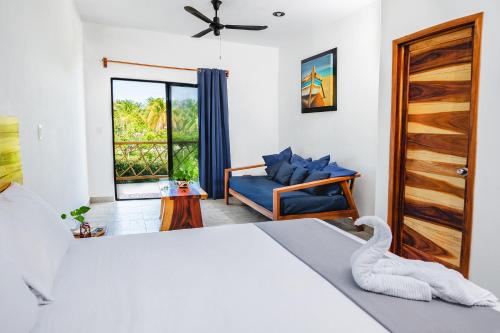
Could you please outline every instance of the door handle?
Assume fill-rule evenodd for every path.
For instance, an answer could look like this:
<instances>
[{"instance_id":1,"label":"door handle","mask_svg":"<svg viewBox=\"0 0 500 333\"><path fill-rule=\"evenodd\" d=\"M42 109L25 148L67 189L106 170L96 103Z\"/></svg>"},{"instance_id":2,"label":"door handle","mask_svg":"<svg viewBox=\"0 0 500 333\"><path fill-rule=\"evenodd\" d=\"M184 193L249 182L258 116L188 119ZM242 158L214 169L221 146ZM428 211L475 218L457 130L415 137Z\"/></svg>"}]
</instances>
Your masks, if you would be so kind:
<instances>
[{"instance_id":1,"label":"door handle","mask_svg":"<svg viewBox=\"0 0 500 333\"><path fill-rule=\"evenodd\" d=\"M462 167L464 168L460 168L456 170L457 174L462 176L467 177L468 175L468 168L466 167Z\"/></svg>"}]
</instances>

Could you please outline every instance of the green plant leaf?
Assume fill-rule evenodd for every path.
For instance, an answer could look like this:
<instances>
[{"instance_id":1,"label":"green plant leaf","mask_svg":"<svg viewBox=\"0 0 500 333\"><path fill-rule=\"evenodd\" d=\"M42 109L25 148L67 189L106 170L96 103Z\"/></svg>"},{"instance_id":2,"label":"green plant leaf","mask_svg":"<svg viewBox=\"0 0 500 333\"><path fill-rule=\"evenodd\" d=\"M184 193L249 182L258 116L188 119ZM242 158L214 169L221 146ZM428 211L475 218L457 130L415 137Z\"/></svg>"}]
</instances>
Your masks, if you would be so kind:
<instances>
[{"instance_id":1,"label":"green plant leaf","mask_svg":"<svg viewBox=\"0 0 500 333\"><path fill-rule=\"evenodd\" d=\"M81 223L83 223L85 219L84 216L79 215L77 216L76 216L73 218Z\"/></svg>"},{"instance_id":2,"label":"green plant leaf","mask_svg":"<svg viewBox=\"0 0 500 333\"><path fill-rule=\"evenodd\" d=\"M87 206L81 206L78 210L80 214L78 215L82 215L88 212L88 210L89 212L91 208Z\"/></svg>"},{"instance_id":3,"label":"green plant leaf","mask_svg":"<svg viewBox=\"0 0 500 333\"><path fill-rule=\"evenodd\" d=\"M67 218L67 215L63 213L63 215L62 213L60 217L62 218L60 219L64 219L63 220Z\"/></svg>"}]
</instances>

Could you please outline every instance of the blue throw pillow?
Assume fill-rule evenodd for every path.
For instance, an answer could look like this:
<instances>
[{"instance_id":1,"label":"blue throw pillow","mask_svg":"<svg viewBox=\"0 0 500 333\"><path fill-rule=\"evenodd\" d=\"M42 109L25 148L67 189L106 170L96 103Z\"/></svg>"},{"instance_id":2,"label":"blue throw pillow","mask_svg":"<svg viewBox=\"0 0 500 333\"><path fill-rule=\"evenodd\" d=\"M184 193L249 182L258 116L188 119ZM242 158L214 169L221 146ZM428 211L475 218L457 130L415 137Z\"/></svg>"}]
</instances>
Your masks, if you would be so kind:
<instances>
[{"instance_id":1,"label":"blue throw pillow","mask_svg":"<svg viewBox=\"0 0 500 333\"><path fill-rule=\"evenodd\" d=\"M296 167L286 162L282 162L279 169L274 178L275 181L279 183L284 185L288 185L291 177Z\"/></svg>"},{"instance_id":2,"label":"blue throw pillow","mask_svg":"<svg viewBox=\"0 0 500 333\"><path fill-rule=\"evenodd\" d=\"M346 169L338 166L337 163L333 162L326 166L322 171L325 172L329 172L331 178L349 176L356 174L357 172L352 170ZM337 183L327 185L323 186L321 190L322 194L329 196L337 195L341 193L341 186Z\"/></svg>"},{"instance_id":3,"label":"blue throw pillow","mask_svg":"<svg viewBox=\"0 0 500 333\"><path fill-rule=\"evenodd\" d=\"M275 163L270 166L266 167L265 170L267 174L266 178L271 180L274 179L274 178L276 174L279 170L282 163L285 163L282 161L278 161L280 162Z\"/></svg>"},{"instance_id":4,"label":"blue throw pillow","mask_svg":"<svg viewBox=\"0 0 500 333\"><path fill-rule=\"evenodd\" d=\"M308 174L308 170L300 166L296 166L295 170L292 175L290 179L290 185L294 185L303 183L304 179L306 178Z\"/></svg>"},{"instance_id":5,"label":"blue throw pillow","mask_svg":"<svg viewBox=\"0 0 500 333\"><path fill-rule=\"evenodd\" d=\"M317 160L313 161L306 166L306 167L310 172L315 171L320 171L325 167L327 166L330 160L330 155L327 155Z\"/></svg>"},{"instance_id":6,"label":"blue throw pillow","mask_svg":"<svg viewBox=\"0 0 500 333\"><path fill-rule=\"evenodd\" d=\"M309 158L305 159L302 157L296 154L293 154L291 158L290 163L293 165L299 166L303 168L307 167L312 161L312 158Z\"/></svg>"},{"instance_id":7,"label":"blue throw pillow","mask_svg":"<svg viewBox=\"0 0 500 333\"><path fill-rule=\"evenodd\" d=\"M326 172L318 171L314 171L308 175L304 181L304 183L320 180L326 179L330 178L330 173ZM320 194L321 189L322 188L317 186L310 188L304 189L302 190L313 195L317 195Z\"/></svg>"},{"instance_id":8,"label":"blue throw pillow","mask_svg":"<svg viewBox=\"0 0 500 333\"><path fill-rule=\"evenodd\" d=\"M262 156L267 167L271 166L276 163L282 161L290 162L291 157L292 155L292 151L290 147L289 147L277 154L266 155Z\"/></svg>"},{"instance_id":9,"label":"blue throw pillow","mask_svg":"<svg viewBox=\"0 0 500 333\"><path fill-rule=\"evenodd\" d=\"M338 177L351 176L356 174L357 172L353 170L348 169L338 166L337 163L332 163L328 165L321 171L328 172L331 174L331 177Z\"/></svg>"}]
</instances>

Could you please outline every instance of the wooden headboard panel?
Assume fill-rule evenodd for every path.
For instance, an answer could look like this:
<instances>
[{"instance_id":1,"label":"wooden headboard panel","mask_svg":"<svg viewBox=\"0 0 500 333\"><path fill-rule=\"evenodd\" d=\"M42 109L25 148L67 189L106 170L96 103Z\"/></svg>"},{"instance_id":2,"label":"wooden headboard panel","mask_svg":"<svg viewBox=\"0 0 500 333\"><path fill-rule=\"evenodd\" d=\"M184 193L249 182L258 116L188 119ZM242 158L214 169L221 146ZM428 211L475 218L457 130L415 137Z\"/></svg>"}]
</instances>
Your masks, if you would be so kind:
<instances>
[{"instance_id":1,"label":"wooden headboard panel","mask_svg":"<svg viewBox=\"0 0 500 333\"><path fill-rule=\"evenodd\" d=\"M13 117L3 116L0 115L0 192L6 189L10 184L12 182L22 183L23 178L22 171L21 158L19 140L19 124L17 119Z\"/></svg>"}]
</instances>

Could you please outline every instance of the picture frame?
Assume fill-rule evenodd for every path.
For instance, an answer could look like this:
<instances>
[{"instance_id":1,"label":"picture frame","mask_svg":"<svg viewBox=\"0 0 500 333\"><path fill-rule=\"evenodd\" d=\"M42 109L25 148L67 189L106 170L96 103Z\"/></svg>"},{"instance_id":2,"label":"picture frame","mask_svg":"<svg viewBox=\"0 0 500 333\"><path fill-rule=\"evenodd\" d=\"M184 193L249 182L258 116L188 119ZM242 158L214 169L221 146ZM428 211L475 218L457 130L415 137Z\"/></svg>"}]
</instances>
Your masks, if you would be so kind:
<instances>
[{"instance_id":1,"label":"picture frame","mask_svg":"<svg viewBox=\"0 0 500 333\"><path fill-rule=\"evenodd\" d=\"M301 61L301 113L307 113L333 111L337 111L337 47L326 51L305 59Z\"/></svg>"}]
</instances>

